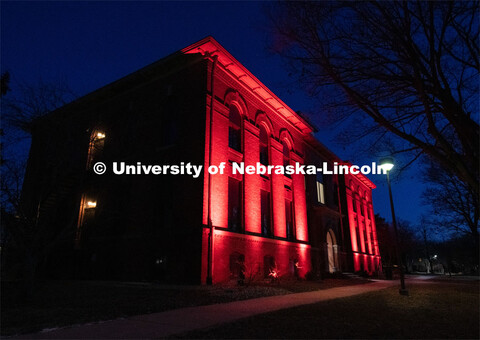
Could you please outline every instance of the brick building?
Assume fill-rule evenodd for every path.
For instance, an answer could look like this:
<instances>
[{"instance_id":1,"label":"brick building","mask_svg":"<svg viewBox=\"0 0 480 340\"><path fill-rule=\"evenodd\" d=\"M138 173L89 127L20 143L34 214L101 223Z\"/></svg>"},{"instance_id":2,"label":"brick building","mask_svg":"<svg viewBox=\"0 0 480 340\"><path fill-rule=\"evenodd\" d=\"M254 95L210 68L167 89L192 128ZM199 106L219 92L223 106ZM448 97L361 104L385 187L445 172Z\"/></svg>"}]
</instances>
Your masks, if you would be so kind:
<instances>
[{"instance_id":1,"label":"brick building","mask_svg":"<svg viewBox=\"0 0 480 340\"><path fill-rule=\"evenodd\" d=\"M365 270L371 273L381 270L371 196L374 184L362 175L332 175L234 174L231 166L235 163L272 165L342 163L340 159L313 137L314 127L284 103L212 38L208 37L188 47L81 98L39 120L34 129L23 194L24 206L46 231L45 237L59 238L48 259L49 276L198 283L237 280L254 274L258 277L319 275L328 272ZM204 165L200 178L184 175L114 175L110 169L113 161L131 164L185 164ZM224 162L227 166L224 174L211 174L204 169ZM101 176L91 170L98 160L105 163L110 170Z\"/></svg>"}]
</instances>

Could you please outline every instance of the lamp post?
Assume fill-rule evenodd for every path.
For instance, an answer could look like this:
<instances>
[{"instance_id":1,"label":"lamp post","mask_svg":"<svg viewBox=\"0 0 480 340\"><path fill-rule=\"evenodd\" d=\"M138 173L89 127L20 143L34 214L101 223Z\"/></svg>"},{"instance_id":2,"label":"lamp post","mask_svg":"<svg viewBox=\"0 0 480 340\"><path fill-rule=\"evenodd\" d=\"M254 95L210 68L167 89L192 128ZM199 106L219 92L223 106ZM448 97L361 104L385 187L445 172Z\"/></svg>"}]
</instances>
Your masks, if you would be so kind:
<instances>
[{"instance_id":1,"label":"lamp post","mask_svg":"<svg viewBox=\"0 0 480 340\"><path fill-rule=\"evenodd\" d=\"M398 238L398 233L394 207L392 192L390 183L389 174L390 170L394 167L394 159L390 157L386 157L380 160L380 167L386 171L388 188L389 190L389 195L391 208L392 220L394 229L395 237L395 241L396 255L398 260L398 264L400 269L400 279L401 287L398 292L402 295L408 295L408 291L405 286L404 273L402 261L400 254Z\"/></svg>"}]
</instances>

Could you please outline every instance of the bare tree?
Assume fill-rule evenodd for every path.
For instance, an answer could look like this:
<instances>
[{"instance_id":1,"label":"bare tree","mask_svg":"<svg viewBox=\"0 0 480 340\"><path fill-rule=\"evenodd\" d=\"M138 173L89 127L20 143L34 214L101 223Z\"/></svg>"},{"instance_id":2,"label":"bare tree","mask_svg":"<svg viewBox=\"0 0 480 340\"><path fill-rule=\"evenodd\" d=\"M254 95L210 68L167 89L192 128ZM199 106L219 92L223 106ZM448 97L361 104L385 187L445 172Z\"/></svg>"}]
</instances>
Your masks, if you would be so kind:
<instances>
[{"instance_id":1,"label":"bare tree","mask_svg":"<svg viewBox=\"0 0 480 340\"><path fill-rule=\"evenodd\" d=\"M373 132L397 142L396 153L408 153L412 161L423 156L432 160L469 187L471 192L479 195L479 44L479 6L477 1L332 1L328 2L281 2L269 8L274 37L273 49L289 60L300 80L312 94L321 99L324 107L334 107L333 114L337 121L352 119L358 123L359 137ZM364 125L368 116L370 124Z\"/></svg>"},{"instance_id":2,"label":"bare tree","mask_svg":"<svg viewBox=\"0 0 480 340\"><path fill-rule=\"evenodd\" d=\"M466 183L458 181L455 177L445 171L433 163L425 175L429 186L423 194L423 201L432 208L432 213L427 222L439 229L451 233L463 235L470 235L478 250L480 208L477 195ZM478 253L474 256L478 258Z\"/></svg>"},{"instance_id":3,"label":"bare tree","mask_svg":"<svg viewBox=\"0 0 480 340\"><path fill-rule=\"evenodd\" d=\"M43 117L48 113L72 101L76 96L65 81L51 82L45 82L41 80L36 83L19 83L15 84L15 88L11 95L2 99L2 115L6 122L13 127L18 128L26 132L30 132L32 125L36 119ZM9 74L7 82L10 80Z\"/></svg>"},{"instance_id":4,"label":"bare tree","mask_svg":"<svg viewBox=\"0 0 480 340\"><path fill-rule=\"evenodd\" d=\"M10 76L3 74L2 79L1 106L4 123L2 127L2 138L4 134L8 137L2 139L2 155L0 185L1 192L0 203L1 212L2 260L2 271L8 270L13 264L8 259L10 253L19 254L17 260L21 263L14 263L23 269L20 275L25 281L25 292L27 297L32 294L34 281L38 278L38 273L52 249L65 240L73 239L75 218L61 230L53 232L46 222L40 223L39 218L40 211L45 209L44 205L59 189L59 185L47 185L39 182L38 205L34 210L27 209L22 199L22 187L25 175L26 161L21 155L26 155L23 144L18 144L30 136L31 130L36 121L69 101L73 98L73 94L63 82L58 84L40 82L34 85L20 84L13 86L11 92L7 93L10 88ZM52 134L57 133L55 124L47 124L52 130ZM61 170L62 159L57 161ZM48 155L52 158L59 155Z\"/></svg>"}]
</instances>

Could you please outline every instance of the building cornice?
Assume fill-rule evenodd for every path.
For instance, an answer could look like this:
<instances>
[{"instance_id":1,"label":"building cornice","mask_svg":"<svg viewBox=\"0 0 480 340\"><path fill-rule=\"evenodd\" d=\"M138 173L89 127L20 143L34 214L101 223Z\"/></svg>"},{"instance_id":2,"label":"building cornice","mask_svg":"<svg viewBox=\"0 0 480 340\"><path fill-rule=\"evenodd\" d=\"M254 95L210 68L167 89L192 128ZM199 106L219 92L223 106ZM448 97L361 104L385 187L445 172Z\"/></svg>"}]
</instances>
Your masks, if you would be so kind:
<instances>
[{"instance_id":1,"label":"building cornice","mask_svg":"<svg viewBox=\"0 0 480 340\"><path fill-rule=\"evenodd\" d=\"M284 118L297 129L304 134L309 134L314 131L314 127L294 111L272 92L247 69L213 38L209 36L179 51L185 54L192 54L199 53L208 58L217 57L220 65L237 80L244 85L253 93L258 97L270 108Z\"/></svg>"}]
</instances>

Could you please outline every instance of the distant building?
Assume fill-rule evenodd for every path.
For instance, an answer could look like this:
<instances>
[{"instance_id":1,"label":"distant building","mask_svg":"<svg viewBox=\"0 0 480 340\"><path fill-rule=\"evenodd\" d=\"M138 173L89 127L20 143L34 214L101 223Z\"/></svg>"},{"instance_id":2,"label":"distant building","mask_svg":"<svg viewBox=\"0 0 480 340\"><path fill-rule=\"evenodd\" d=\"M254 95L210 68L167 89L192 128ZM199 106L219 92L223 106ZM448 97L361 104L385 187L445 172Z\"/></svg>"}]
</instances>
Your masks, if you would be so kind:
<instances>
[{"instance_id":1,"label":"distant building","mask_svg":"<svg viewBox=\"0 0 480 340\"><path fill-rule=\"evenodd\" d=\"M37 220L37 225L45 229L45 237L59 239L47 262L50 276L59 277L132 280L156 280L168 282L202 283L249 279L253 275L267 279L275 275L304 277L344 271L365 271L372 274L381 270L371 194L374 184L362 175L251 175L232 174L232 163L275 165L301 164L344 163L312 136L314 129L300 114L293 111L212 38L209 37L85 96L39 120L35 126L23 193L23 204ZM204 166L199 179L188 175L116 175L112 173L112 162L170 165L180 163ZM210 175L205 169L223 162L227 164L225 174ZM109 168L103 176L95 174L92 168L100 160Z\"/></svg>"}]
</instances>

